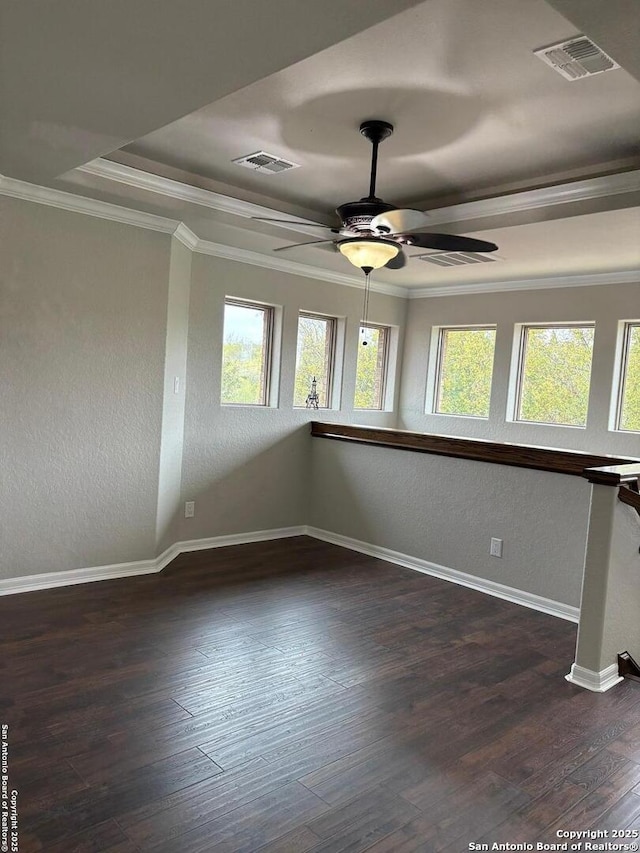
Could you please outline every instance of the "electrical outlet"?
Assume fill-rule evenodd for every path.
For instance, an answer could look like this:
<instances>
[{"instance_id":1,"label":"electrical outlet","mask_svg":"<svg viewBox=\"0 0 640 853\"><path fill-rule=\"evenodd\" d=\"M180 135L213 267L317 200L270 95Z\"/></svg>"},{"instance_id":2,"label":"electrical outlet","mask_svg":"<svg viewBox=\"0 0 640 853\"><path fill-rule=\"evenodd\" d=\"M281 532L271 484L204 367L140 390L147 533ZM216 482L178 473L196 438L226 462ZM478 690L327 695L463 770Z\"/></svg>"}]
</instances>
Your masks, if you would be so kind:
<instances>
[{"instance_id":1,"label":"electrical outlet","mask_svg":"<svg viewBox=\"0 0 640 853\"><path fill-rule=\"evenodd\" d=\"M502 539L492 537L490 545L490 555L495 557L502 558L503 543Z\"/></svg>"},{"instance_id":2,"label":"electrical outlet","mask_svg":"<svg viewBox=\"0 0 640 853\"><path fill-rule=\"evenodd\" d=\"M185 504L185 518L193 518L195 514L195 501L186 501Z\"/></svg>"}]
</instances>

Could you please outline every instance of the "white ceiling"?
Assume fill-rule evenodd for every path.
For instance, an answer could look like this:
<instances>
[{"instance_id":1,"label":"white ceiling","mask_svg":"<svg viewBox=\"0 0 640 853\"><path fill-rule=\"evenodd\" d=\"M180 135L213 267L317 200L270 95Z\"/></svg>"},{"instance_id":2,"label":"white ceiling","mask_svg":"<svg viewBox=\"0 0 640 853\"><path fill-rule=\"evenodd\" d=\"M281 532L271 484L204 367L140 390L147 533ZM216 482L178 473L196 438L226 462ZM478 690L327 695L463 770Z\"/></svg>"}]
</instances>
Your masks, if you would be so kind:
<instances>
[{"instance_id":1,"label":"white ceiling","mask_svg":"<svg viewBox=\"0 0 640 853\"><path fill-rule=\"evenodd\" d=\"M277 247L313 238L292 229L258 223L225 207L183 200L178 192L162 192L162 180L150 191L142 179L145 173L261 206L271 211L335 225L334 207L367 194L370 147L357 131L363 118L381 118L394 123L397 132L381 146L378 194L390 202L433 210L469 201L629 170L631 187L638 184L631 171L640 168L640 63L633 47L640 22L636 0L423 0L326 0L321 5L288 0L235 0L234 4L194 0L175 5L133 0L94 5L62 0L54 5L5 4L6 82L0 102L6 118L0 149L0 171L8 176L185 222L200 239L269 255ZM497 215L484 207L470 216L438 210L436 229L489 239L499 244L499 262L444 270L414 259L402 271L378 271L379 282L418 288L640 268L640 210L637 190L608 195L584 193L579 203L532 204ZM569 83L534 56L533 50L581 33L591 36L623 66L620 70ZM262 149L300 164L300 168L277 175L264 175L238 167L230 160ZM277 256L335 272L355 273L343 257L325 249L303 246ZM103 155L136 170L116 172L103 162L88 172L77 167Z\"/></svg>"},{"instance_id":2,"label":"white ceiling","mask_svg":"<svg viewBox=\"0 0 640 853\"><path fill-rule=\"evenodd\" d=\"M148 0L58 0L54 3L27 0L2 4L0 10L1 66L0 113L3 118L0 152L3 174L27 180L58 174L122 145L322 49L362 29L416 4L420 0L393 0L393 10L387 0L323 0L322 4L302 3L297 0L181 0L177 3Z\"/></svg>"},{"instance_id":3,"label":"white ceiling","mask_svg":"<svg viewBox=\"0 0 640 853\"><path fill-rule=\"evenodd\" d=\"M548 175L639 155L640 84L624 70L571 84L534 57L532 50L575 35L574 27L542 0L431 0L242 89L130 144L125 150L148 159L287 201L330 212L340 203L367 195L369 145L357 132L362 119L377 117L394 123L397 132L381 148L379 195L395 203L420 202L447 197L464 197L517 181L538 181ZM262 149L301 164L301 168L272 177L242 169L230 161Z\"/></svg>"}]
</instances>

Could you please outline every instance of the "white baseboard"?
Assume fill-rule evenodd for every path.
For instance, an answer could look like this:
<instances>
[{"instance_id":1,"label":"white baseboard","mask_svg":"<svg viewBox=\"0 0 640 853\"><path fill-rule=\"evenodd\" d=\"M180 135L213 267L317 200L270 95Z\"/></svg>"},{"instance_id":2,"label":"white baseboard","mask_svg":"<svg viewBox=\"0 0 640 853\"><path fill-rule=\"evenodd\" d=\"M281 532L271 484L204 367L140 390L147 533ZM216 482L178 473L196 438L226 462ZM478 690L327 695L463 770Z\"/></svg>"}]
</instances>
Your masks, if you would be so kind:
<instances>
[{"instance_id":1,"label":"white baseboard","mask_svg":"<svg viewBox=\"0 0 640 853\"><path fill-rule=\"evenodd\" d=\"M624 679L619 675L618 664L613 664L599 672L590 670L574 663L571 668L570 673L565 676L566 680L578 686L594 692L605 692Z\"/></svg>"},{"instance_id":2,"label":"white baseboard","mask_svg":"<svg viewBox=\"0 0 640 853\"><path fill-rule=\"evenodd\" d=\"M45 573L40 574L0 580L0 595L7 595L98 581L155 573L159 570L155 559L140 561Z\"/></svg>"},{"instance_id":3,"label":"white baseboard","mask_svg":"<svg viewBox=\"0 0 640 853\"><path fill-rule=\"evenodd\" d=\"M47 573L0 580L0 596L112 579L116 579L160 572L181 553L298 536L307 534L307 526L292 527L250 532L175 543L154 559Z\"/></svg>"},{"instance_id":4,"label":"white baseboard","mask_svg":"<svg viewBox=\"0 0 640 853\"><path fill-rule=\"evenodd\" d=\"M579 620L579 609L571 606L415 557L328 531L304 525L264 530L177 542L154 559L41 574L11 579L0 580L0 595L6 595L97 581L115 579L160 572L181 553L266 541L305 535L374 557L426 574L456 583L511 602L574 622Z\"/></svg>"},{"instance_id":5,"label":"white baseboard","mask_svg":"<svg viewBox=\"0 0 640 853\"><path fill-rule=\"evenodd\" d=\"M300 525L291 527L264 530L177 542L154 559L57 572L0 580L0 595L7 595L91 582L129 577L160 572L181 553L191 552L305 535L416 571L461 585L495 597L573 622L579 622L579 609L556 601L399 552L311 526ZM615 663L598 673L574 663L565 678L571 683L594 692L605 692L623 680Z\"/></svg>"},{"instance_id":6,"label":"white baseboard","mask_svg":"<svg viewBox=\"0 0 640 853\"><path fill-rule=\"evenodd\" d=\"M178 542L174 547L181 553L244 544L281 539L304 535L308 535L309 528L305 525L300 525L284 528L271 529L246 533L229 535Z\"/></svg>"},{"instance_id":7,"label":"white baseboard","mask_svg":"<svg viewBox=\"0 0 640 853\"><path fill-rule=\"evenodd\" d=\"M531 593L514 588L425 560L328 531L308 526L307 533L312 537L374 557L439 578L545 613L577 623L579 619L579 608L575 607Z\"/></svg>"}]
</instances>

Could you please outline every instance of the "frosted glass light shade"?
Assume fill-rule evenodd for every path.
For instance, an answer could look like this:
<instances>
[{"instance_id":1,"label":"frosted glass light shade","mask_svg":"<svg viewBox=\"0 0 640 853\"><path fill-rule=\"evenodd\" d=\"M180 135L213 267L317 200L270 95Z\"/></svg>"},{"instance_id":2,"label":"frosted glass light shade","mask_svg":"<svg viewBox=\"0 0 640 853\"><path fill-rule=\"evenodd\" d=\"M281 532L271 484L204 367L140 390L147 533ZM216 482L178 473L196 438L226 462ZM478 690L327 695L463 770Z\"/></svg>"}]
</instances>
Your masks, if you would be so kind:
<instances>
[{"instance_id":1,"label":"frosted glass light shade","mask_svg":"<svg viewBox=\"0 0 640 853\"><path fill-rule=\"evenodd\" d=\"M340 251L355 267L376 269L381 268L398 254L400 248L396 243L389 240L377 238L363 239L355 238L341 241L338 245Z\"/></svg>"}]
</instances>

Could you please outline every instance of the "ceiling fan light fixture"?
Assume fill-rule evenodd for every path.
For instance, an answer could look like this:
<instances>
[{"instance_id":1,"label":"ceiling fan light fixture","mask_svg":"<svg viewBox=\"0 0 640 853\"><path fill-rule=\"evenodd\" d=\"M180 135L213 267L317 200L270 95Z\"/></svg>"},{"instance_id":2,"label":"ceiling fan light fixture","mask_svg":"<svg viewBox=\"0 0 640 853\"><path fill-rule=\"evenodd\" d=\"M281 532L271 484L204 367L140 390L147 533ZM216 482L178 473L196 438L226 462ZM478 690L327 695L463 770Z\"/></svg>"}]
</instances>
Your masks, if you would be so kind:
<instances>
[{"instance_id":1,"label":"ceiling fan light fixture","mask_svg":"<svg viewBox=\"0 0 640 853\"><path fill-rule=\"evenodd\" d=\"M341 253L355 266L361 269L377 269L382 267L391 260L396 257L400 250L400 246L395 242L381 238L354 238L340 241L338 247Z\"/></svg>"}]
</instances>

